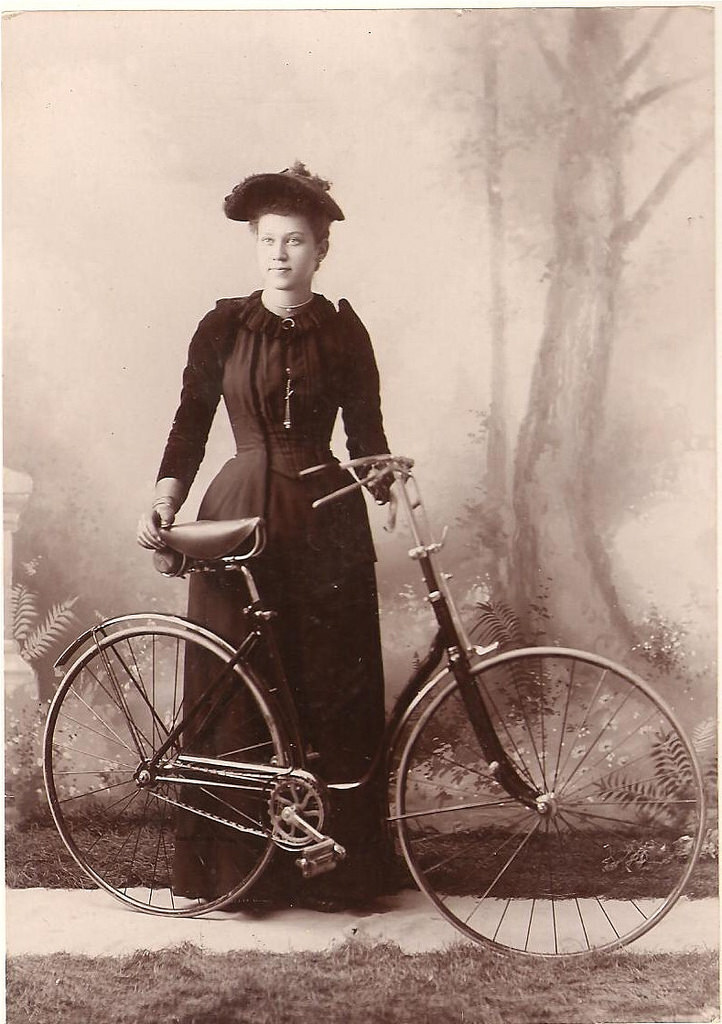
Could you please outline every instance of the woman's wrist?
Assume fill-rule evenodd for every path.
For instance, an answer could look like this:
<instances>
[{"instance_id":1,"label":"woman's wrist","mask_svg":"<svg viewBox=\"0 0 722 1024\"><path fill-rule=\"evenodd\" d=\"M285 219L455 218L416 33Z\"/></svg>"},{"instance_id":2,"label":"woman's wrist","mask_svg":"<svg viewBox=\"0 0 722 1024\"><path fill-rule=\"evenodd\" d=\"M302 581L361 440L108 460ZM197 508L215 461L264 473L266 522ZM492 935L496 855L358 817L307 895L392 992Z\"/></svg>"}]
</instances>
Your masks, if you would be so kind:
<instances>
[{"instance_id":1,"label":"woman's wrist","mask_svg":"<svg viewBox=\"0 0 722 1024\"><path fill-rule=\"evenodd\" d=\"M154 499L152 506L153 510L156 510L161 507L169 507L173 512L177 512L181 504L174 498L168 495L163 495Z\"/></svg>"},{"instance_id":2,"label":"woman's wrist","mask_svg":"<svg viewBox=\"0 0 722 1024\"><path fill-rule=\"evenodd\" d=\"M182 482L175 478L162 478L157 482L152 506L154 510L160 507L164 507L171 508L174 513L181 507L185 497L185 488Z\"/></svg>"}]
</instances>

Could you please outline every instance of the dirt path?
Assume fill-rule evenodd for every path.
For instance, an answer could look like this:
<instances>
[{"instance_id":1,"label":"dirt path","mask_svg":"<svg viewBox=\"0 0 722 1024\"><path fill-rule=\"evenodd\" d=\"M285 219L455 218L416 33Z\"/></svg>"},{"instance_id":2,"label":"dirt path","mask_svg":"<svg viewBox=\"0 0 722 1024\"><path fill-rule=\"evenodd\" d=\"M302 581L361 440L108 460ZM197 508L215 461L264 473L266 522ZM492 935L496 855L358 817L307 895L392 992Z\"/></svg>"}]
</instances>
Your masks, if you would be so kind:
<instances>
[{"instance_id":1,"label":"dirt path","mask_svg":"<svg viewBox=\"0 0 722 1024\"><path fill-rule=\"evenodd\" d=\"M65 952L90 955L121 955L140 949L161 949L190 942L210 952L251 949L278 952L328 950L352 937L374 943L388 941L396 943L406 953L424 952L447 947L464 939L445 922L421 893L409 891L386 899L374 912L327 914L296 909L276 910L262 917L238 913L220 913L197 919L165 919L132 911L99 890L60 890L26 889L6 891L6 949L8 956ZM666 918L629 948L635 952L680 951L695 948L719 949L719 900L690 900L683 897Z\"/></svg>"}]
</instances>

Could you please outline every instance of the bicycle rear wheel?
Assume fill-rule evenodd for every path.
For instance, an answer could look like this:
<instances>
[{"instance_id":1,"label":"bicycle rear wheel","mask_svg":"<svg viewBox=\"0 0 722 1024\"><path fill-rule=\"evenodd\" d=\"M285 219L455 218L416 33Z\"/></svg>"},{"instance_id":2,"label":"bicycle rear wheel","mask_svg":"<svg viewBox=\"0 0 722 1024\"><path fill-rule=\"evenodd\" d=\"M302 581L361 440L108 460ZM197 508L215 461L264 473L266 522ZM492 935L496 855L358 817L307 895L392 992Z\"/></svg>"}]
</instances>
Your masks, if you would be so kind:
<instances>
[{"instance_id":1,"label":"bicycle rear wheel","mask_svg":"<svg viewBox=\"0 0 722 1024\"><path fill-rule=\"evenodd\" d=\"M586 653L554 648L538 648L506 653L474 668L475 680L505 754L537 798L531 809L510 796L498 782L480 749L456 682L452 680L425 709L408 738L398 768L395 813L402 849L417 882L450 923L471 939L507 951L550 957L617 948L643 935L667 913L681 893L695 865L704 836L704 793L696 756L672 712L640 678L609 661Z\"/></svg>"},{"instance_id":2,"label":"bicycle rear wheel","mask_svg":"<svg viewBox=\"0 0 722 1024\"><path fill-rule=\"evenodd\" d=\"M44 777L52 814L67 848L89 877L120 900L143 912L191 917L223 906L245 892L260 876L273 853L266 795L223 788L210 782L197 785L156 780L149 784L138 773L186 712L183 701L183 672L200 672L210 685L232 658L232 649L205 631L170 616L154 616L144 625L130 625L102 638L75 661L64 678L51 705L44 740ZM285 733L265 687L244 664L230 669L222 685L228 698L200 735L190 724L160 762L170 776L177 755L192 754L263 765L289 764ZM237 822L254 831L241 833L214 820L214 816ZM229 747L228 721L242 739ZM201 817L191 807L205 811Z\"/></svg>"}]
</instances>

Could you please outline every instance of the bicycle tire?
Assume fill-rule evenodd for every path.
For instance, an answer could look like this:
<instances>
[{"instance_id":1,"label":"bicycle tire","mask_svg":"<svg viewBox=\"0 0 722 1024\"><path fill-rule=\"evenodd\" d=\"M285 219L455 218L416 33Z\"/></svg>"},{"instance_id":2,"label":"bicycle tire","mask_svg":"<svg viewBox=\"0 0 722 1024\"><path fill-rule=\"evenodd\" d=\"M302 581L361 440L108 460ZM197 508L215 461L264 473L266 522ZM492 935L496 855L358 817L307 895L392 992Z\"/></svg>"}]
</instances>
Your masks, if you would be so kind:
<instances>
[{"instance_id":1,"label":"bicycle tire","mask_svg":"<svg viewBox=\"0 0 722 1024\"><path fill-rule=\"evenodd\" d=\"M51 812L66 847L89 878L125 904L143 912L181 917L196 916L221 908L246 892L265 870L274 852L267 815L267 799L256 793L239 797L227 790L167 782L141 787L136 774L141 760L147 760L177 722L183 709L183 672L187 665L200 665L212 680L228 664L234 650L205 630L171 616L148 616L146 624L121 628L86 649L68 669L51 704L44 736L43 771ZM232 668L233 712L244 716L246 735L254 738L243 748L232 751L213 748L216 736L204 739L206 750L193 749L191 727L165 755L164 765L184 751L262 765L285 766L290 760L283 722L266 687L243 662ZM199 891L181 892L192 883L178 879L183 830L193 832L200 819L204 843L222 843L223 857L200 845L193 873L208 876L192 881ZM189 806L257 828L258 835L244 834L188 811Z\"/></svg>"},{"instance_id":2,"label":"bicycle tire","mask_svg":"<svg viewBox=\"0 0 722 1024\"><path fill-rule=\"evenodd\" d=\"M552 647L508 651L471 669L505 753L538 798L531 809L505 793L482 754L455 679L428 703L409 734L400 758L392 813L412 876L446 919L467 938L498 950L543 957L568 956L611 950L640 938L667 914L683 891L697 862L705 832L704 786L696 755L674 713L641 678L610 661L584 652Z\"/></svg>"}]
</instances>

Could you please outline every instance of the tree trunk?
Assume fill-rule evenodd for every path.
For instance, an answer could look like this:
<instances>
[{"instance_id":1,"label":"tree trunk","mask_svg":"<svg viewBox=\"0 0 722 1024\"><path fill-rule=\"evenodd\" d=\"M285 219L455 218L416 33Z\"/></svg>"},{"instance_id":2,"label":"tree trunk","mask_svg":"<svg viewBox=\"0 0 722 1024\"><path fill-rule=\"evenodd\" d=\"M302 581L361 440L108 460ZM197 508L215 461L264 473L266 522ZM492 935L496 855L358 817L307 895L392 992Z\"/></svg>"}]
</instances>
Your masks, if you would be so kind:
<instances>
[{"instance_id":1,"label":"tree trunk","mask_svg":"<svg viewBox=\"0 0 722 1024\"><path fill-rule=\"evenodd\" d=\"M493 565L490 570L495 590L505 594L508 585L509 516L509 478L506 325L506 297L503 276L505 261L504 215L502 183L503 151L499 128L499 34L494 15L490 14L483 56L485 170L489 240L489 259L491 378L491 401L487 427L485 517L490 529L486 544L494 553Z\"/></svg>"},{"instance_id":2,"label":"tree trunk","mask_svg":"<svg viewBox=\"0 0 722 1024\"><path fill-rule=\"evenodd\" d=\"M623 216L621 95L618 75L622 55L617 13L594 9L575 9L571 16L567 70L567 97L570 107L560 150L554 190L554 251L543 334L533 374L528 409L519 434L514 467L513 498L515 525L513 576L516 606L528 631L538 630L550 615L560 640L622 654L632 642L631 626L616 594L607 553L594 519L595 442L602 425L609 364L615 327L615 301L621 270L621 250L612 237Z\"/></svg>"}]
</instances>

